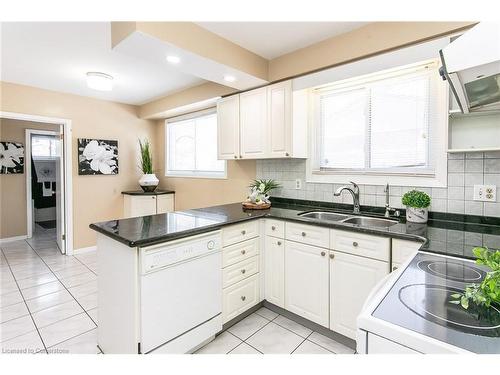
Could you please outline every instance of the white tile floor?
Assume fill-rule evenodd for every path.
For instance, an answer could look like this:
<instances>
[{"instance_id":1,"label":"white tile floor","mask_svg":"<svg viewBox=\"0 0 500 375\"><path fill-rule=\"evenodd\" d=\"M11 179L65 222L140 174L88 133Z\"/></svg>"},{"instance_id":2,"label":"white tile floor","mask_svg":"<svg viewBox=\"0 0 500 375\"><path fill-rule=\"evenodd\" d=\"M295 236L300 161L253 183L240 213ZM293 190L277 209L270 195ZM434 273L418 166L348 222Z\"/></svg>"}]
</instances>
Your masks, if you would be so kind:
<instances>
[{"instance_id":1,"label":"white tile floor","mask_svg":"<svg viewBox=\"0 0 500 375\"><path fill-rule=\"evenodd\" d=\"M32 239L1 244L0 265L0 341L3 353L46 353L50 354L63 353L96 354L100 352L97 345L97 268L95 252L72 256L61 255L54 241L55 235L54 230L46 230L38 227ZM263 353L286 354L319 354L354 353L351 349L341 344L265 308L261 308L221 334L216 339L197 351L197 353L232 354L259 354Z\"/></svg>"}]
</instances>

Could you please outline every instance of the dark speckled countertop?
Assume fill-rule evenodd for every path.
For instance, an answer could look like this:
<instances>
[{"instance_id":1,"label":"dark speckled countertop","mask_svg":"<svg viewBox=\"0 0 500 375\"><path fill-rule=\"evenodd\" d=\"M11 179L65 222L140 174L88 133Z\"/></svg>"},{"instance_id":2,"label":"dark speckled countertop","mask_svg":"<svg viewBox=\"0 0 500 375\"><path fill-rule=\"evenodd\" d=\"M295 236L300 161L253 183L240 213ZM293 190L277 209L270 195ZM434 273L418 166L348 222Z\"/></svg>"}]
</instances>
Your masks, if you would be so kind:
<instances>
[{"instance_id":1,"label":"dark speckled countertop","mask_svg":"<svg viewBox=\"0 0 500 375\"><path fill-rule=\"evenodd\" d=\"M351 211L340 208L312 206L287 202L274 202L272 207L267 210L243 210L241 203L237 203L149 216L108 221L89 225L91 228L130 247L142 247L169 241L219 229L225 226L263 217L292 221L332 228L355 231L410 240L418 240L423 242L422 250L451 255L472 258L472 248L479 246L487 246L491 248L500 248L500 226L495 218L480 220L489 224L480 223L476 220L468 221L456 221L458 217L450 216L453 220L444 220L448 217L436 215L437 219L429 220L428 224L418 224L408 223L402 218L399 223L388 228L377 228L337 222L320 222L316 220L297 216L301 212L321 209L350 214ZM380 216L373 210L367 208L362 214L370 216Z\"/></svg>"}]
</instances>

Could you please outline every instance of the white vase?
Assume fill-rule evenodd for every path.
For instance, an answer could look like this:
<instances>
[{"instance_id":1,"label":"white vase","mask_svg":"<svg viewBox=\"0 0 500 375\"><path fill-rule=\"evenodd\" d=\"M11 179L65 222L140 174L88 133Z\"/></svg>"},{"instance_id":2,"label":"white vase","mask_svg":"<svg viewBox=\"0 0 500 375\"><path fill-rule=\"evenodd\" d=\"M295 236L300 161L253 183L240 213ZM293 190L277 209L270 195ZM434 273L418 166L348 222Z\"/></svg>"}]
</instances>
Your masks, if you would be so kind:
<instances>
[{"instance_id":1,"label":"white vase","mask_svg":"<svg viewBox=\"0 0 500 375\"><path fill-rule=\"evenodd\" d=\"M145 192L153 192L157 187L159 183L159 179L157 178L155 174L144 174L139 180L139 184L141 187Z\"/></svg>"},{"instance_id":2,"label":"white vase","mask_svg":"<svg viewBox=\"0 0 500 375\"><path fill-rule=\"evenodd\" d=\"M428 208L416 208L407 206L406 209L406 219L408 222L419 223L426 223L428 220Z\"/></svg>"}]
</instances>

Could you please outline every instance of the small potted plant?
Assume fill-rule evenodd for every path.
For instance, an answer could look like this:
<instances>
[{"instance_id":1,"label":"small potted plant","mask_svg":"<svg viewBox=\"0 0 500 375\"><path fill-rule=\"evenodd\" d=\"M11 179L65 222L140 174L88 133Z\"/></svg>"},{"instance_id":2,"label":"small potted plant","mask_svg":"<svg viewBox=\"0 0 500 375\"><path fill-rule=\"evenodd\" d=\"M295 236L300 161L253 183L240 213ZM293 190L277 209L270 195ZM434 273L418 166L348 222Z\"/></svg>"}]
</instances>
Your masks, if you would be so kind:
<instances>
[{"instance_id":1,"label":"small potted plant","mask_svg":"<svg viewBox=\"0 0 500 375\"><path fill-rule=\"evenodd\" d=\"M153 172L152 155L150 144L148 140L143 141L139 140L139 144L140 148L141 158L139 167L143 173L143 176L139 180L139 184L144 192L153 192L157 187L159 183L159 180Z\"/></svg>"},{"instance_id":2,"label":"small potted plant","mask_svg":"<svg viewBox=\"0 0 500 375\"><path fill-rule=\"evenodd\" d=\"M426 223L428 219L428 208L431 202L431 198L425 192L419 191L414 189L405 193L402 198L402 202L406 207L406 218L408 222L421 223Z\"/></svg>"},{"instance_id":3,"label":"small potted plant","mask_svg":"<svg viewBox=\"0 0 500 375\"><path fill-rule=\"evenodd\" d=\"M282 186L273 179L265 180L267 179L259 179L253 181L249 186L250 190L250 194L245 202L242 203L245 208L256 209L264 209L269 208L271 204L270 199L269 193L273 190Z\"/></svg>"}]
</instances>

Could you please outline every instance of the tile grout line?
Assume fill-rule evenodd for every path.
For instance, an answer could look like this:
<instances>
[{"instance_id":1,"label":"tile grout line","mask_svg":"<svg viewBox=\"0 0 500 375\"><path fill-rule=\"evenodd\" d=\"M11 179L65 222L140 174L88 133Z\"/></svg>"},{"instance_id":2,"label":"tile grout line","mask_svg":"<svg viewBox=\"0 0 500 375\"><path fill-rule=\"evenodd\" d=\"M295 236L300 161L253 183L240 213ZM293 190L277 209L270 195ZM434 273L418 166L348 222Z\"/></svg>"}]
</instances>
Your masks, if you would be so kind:
<instances>
[{"instance_id":1,"label":"tile grout line","mask_svg":"<svg viewBox=\"0 0 500 375\"><path fill-rule=\"evenodd\" d=\"M43 349L47 354L47 347L32 316L31 311L22 293L16 278L10 266L10 264L6 256L5 255L4 250L0 248L0 250L5 258L10 271L18 288L18 291L23 299L23 301L29 313L30 318L41 341L44 348ZM18 335L14 337L9 339L10 340L21 336L23 335ZM29 244L27 245L31 248ZM25 333L26 334L30 332Z\"/></svg>"},{"instance_id":2,"label":"tile grout line","mask_svg":"<svg viewBox=\"0 0 500 375\"><path fill-rule=\"evenodd\" d=\"M66 287L61 281L58 276L54 273L54 275L61 284L63 287L70 295L77 304L81 307L83 311L96 327L94 327L94 330L97 326L97 325L87 311L74 296ZM28 244L42 261L45 265L47 265L44 260L33 247L29 244ZM52 324L55 324L70 318L66 318L54 323ZM77 335L72 337L70 338L73 338L79 336ZM61 254L61 256L66 256L68 255ZM58 344L60 343L57 343L51 346L51 347ZM35 322L35 326L37 327L37 331L38 329L36 324ZM47 350L47 347L44 348ZM50 326L49 324L47 327ZM45 342L44 345L45 347Z\"/></svg>"},{"instance_id":3,"label":"tile grout line","mask_svg":"<svg viewBox=\"0 0 500 375\"><path fill-rule=\"evenodd\" d=\"M306 339L311 336L314 332L313 330L303 341L298 344L300 345L296 345L298 346L294 348L290 354L293 354L305 341L309 341Z\"/></svg>"}]
</instances>

